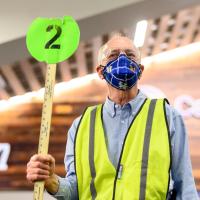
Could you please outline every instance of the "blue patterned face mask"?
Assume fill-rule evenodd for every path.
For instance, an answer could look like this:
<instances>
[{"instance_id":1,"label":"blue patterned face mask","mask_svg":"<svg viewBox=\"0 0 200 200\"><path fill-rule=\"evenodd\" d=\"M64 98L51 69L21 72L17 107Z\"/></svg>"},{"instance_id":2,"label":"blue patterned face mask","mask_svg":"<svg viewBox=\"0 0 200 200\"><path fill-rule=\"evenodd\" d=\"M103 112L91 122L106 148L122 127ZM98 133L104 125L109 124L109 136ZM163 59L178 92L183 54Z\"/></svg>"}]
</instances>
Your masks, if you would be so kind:
<instances>
[{"instance_id":1,"label":"blue patterned face mask","mask_svg":"<svg viewBox=\"0 0 200 200\"><path fill-rule=\"evenodd\" d=\"M118 89L123 90L127 90L133 87L136 83L141 73L141 71L140 67L135 61L131 60L124 54L120 54L118 58L107 63L103 70L103 75L105 79L109 84Z\"/></svg>"}]
</instances>

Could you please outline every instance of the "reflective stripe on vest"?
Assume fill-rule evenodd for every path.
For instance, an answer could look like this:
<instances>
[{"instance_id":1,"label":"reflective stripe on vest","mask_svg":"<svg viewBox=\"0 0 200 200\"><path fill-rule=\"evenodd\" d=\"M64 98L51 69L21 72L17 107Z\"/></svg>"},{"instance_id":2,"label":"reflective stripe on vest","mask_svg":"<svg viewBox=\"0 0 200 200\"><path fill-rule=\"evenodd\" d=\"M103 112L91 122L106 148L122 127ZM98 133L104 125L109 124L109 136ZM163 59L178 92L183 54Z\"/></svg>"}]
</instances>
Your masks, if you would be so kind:
<instances>
[{"instance_id":1,"label":"reflective stripe on vest","mask_svg":"<svg viewBox=\"0 0 200 200\"><path fill-rule=\"evenodd\" d=\"M102 105L98 105L97 107L89 107L84 113L77 129L75 140L75 167L78 185L79 200L113 200L161 200L166 199L168 190L170 166L171 166L171 151L168 128L165 109L165 100L161 99L157 100L153 100L147 99L142 105L138 112L132 121L125 137L117 169L113 165L109 159L104 135L102 115Z\"/></svg>"}]
</instances>

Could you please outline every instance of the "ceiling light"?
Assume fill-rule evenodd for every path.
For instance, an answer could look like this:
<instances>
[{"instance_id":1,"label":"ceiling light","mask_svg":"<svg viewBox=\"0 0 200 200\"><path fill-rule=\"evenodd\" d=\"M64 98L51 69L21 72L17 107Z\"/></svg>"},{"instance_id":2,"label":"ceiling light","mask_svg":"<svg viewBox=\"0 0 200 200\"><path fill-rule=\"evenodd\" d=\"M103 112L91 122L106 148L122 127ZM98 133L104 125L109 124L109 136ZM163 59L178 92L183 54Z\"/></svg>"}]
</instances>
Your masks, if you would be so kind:
<instances>
[{"instance_id":1,"label":"ceiling light","mask_svg":"<svg viewBox=\"0 0 200 200\"><path fill-rule=\"evenodd\" d=\"M134 39L134 43L136 47L142 47L144 43L146 32L147 28L147 24L148 24L147 20L141 20L143 21L139 21L136 26L136 29Z\"/></svg>"}]
</instances>

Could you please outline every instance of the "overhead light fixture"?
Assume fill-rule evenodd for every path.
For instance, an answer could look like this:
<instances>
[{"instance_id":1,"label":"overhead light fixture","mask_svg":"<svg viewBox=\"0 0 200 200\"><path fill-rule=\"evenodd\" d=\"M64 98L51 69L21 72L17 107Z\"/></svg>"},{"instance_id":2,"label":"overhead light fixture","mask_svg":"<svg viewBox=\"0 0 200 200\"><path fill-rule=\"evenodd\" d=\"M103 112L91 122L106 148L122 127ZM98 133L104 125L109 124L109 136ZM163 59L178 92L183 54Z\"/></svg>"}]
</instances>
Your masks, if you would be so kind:
<instances>
[{"instance_id":1,"label":"overhead light fixture","mask_svg":"<svg viewBox=\"0 0 200 200\"><path fill-rule=\"evenodd\" d=\"M137 48L138 46L138 48L143 46L145 38L147 28L147 24L148 24L147 20L141 20L143 21L139 21L136 26L136 29L134 37L134 43Z\"/></svg>"}]
</instances>

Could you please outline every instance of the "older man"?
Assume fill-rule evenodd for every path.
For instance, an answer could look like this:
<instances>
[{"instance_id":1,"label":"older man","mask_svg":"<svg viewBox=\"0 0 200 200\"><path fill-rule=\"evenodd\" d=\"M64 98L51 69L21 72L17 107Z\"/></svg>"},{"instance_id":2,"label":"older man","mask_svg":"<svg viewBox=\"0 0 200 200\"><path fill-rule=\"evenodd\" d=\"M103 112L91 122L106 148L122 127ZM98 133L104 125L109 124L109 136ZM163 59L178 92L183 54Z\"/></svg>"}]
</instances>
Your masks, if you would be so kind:
<instances>
[{"instance_id":1,"label":"older man","mask_svg":"<svg viewBox=\"0 0 200 200\"><path fill-rule=\"evenodd\" d=\"M140 64L139 53L129 38L121 36L115 36L99 50L99 65L97 68L97 72L100 78L107 80L108 96L104 104L87 108L81 117L77 118L72 125L68 133L68 139L66 148L65 165L67 173L65 178L61 178L54 173L55 165L55 159L50 155L45 156L39 155L32 156L27 166L27 179L32 182L39 180L44 180L46 190L58 199L76 199L87 200L91 199L108 200L162 200L166 199L189 200L198 200L198 198L193 178L190 157L188 151L188 142L184 124L180 114L169 105L165 99L149 99L139 91L137 83L141 76L144 67Z\"/></svg>"}]
</instances>

